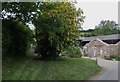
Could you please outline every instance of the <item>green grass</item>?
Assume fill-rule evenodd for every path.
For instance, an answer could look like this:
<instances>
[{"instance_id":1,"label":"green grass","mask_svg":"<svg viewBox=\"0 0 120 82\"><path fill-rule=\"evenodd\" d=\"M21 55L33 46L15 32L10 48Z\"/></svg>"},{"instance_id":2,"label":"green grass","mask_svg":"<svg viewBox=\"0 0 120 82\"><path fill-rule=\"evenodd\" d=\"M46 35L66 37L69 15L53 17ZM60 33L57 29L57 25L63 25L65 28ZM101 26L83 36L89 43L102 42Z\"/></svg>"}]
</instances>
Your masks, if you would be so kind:
<instances>
[{"instance_id":1,"label":"green grass","mask_svg":"<svg viewBox=\"0 0 120 82\"><path fill-rule=\"evenodd\" d=\"M4 59L3 64L3 80L85 80L89 78L89 77L94 75L98 73L101 69L96 63L94 60L78 58L65 59L53 60L55 61L51 60L45 61L34 59L31 60L31 58L15 58L11 60L9 57L6 62Z\"/></svg>"}]
</instances>

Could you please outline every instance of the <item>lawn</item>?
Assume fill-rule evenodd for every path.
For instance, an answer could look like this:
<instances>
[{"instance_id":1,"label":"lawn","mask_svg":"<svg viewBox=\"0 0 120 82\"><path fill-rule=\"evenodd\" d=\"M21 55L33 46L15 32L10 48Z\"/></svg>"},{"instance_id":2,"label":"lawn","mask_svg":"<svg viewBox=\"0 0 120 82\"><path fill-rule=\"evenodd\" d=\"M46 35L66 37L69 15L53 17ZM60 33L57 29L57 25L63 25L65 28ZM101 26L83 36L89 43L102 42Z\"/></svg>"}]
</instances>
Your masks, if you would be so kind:
<instances>
[{"instance_id":1,"label":"lawn","mask_svg":"<svg viewBox=\"0 0 120 82\"><path fill-rule=\"evenodd\" d=\"M89 77L94 75L98 73L101 69L96 63L96 61L88 59L76 58L59 59L57 60L49 60L45 61L36 59L26 58L13 58L12 60L9 58L7 58L7 62L4 58L3 61L3 77L2 75L3 80L85 80L89 78Z\"/></svg>"}]
</instances>

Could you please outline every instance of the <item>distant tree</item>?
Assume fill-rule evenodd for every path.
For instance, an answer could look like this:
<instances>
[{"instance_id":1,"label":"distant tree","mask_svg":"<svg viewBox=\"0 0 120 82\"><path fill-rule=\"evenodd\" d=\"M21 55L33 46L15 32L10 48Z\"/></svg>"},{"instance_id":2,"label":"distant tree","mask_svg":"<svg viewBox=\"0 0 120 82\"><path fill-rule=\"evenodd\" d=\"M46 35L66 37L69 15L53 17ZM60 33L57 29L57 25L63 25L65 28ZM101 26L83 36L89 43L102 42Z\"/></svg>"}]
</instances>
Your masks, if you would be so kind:
<instances>
[{"instance_id":1,"label":"distant tree","mask_svg":"<svg viewBox=\"0 0 120 82\"><path fill-rule=\"evenodd\" d=\"M116 24L116 22L114 21L106 20L102 20L98 26L96 26L92 34L93 35L97 35L95 36L100 35L105 35L116 34L120 33L120 25Z\"/></svg>"},{"instance_id":2,"label":"distant tree","mask_svg":"<svg viewBox=\"0 0 120 82\"><path fill-rule=\"evenodd\" d=\"M92 33L94 30L95 29L89 29L87 30L79 30L79 33L81 37L88 37L93 36Z\"/></svg>"}]
</instances>

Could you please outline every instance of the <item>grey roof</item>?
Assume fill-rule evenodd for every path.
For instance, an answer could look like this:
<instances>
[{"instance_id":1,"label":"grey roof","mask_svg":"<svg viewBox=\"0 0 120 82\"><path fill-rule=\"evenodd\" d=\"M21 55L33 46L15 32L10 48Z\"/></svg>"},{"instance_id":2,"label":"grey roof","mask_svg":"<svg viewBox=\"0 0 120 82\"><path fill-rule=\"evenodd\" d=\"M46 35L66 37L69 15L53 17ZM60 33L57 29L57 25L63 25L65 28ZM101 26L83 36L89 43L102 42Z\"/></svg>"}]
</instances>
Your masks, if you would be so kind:
<instances>
[{"instance_id":1,"label":"grey roof","mask_svg":"<svg viewBox=\"0 0 120 82\"><path fill-rule=\"evenodd\" d=\"M100 36L88 37L80 37L76 40L86 41L90 41L96 38L98 38L102 40L120 40L120 34L114 34L112 35L108 35Z\"/></svg>"}]
</instances>

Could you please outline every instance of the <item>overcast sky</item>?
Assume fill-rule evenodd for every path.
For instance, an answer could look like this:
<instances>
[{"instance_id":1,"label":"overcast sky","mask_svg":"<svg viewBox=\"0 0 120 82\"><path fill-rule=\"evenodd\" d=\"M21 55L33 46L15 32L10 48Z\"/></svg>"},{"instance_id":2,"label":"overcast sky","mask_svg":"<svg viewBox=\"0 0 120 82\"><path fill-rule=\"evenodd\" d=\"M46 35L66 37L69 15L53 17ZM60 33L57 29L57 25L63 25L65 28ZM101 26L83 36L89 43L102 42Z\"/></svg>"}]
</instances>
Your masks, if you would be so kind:
<instances>
[{"instance_id":1,"label":"overcast sky","mask_svg":"<svg viewBox=\"0 0 120 82\"><path fill-rule=\"evenodd\" d=\"M83 25L84 28L82 29L91 29L95 28L95 26L99 24L101 20L112 20L117 22L118 24L118 1L117 0L113 0L107 1L106 0L102 1L98 0L96 3L94 0L92 0L88 2L88 0L83 0L85 1L81 0L77 0L76 8L77 6L77 8L81 8L83 10L84 14L86 17L84 21L85 21Z\"/></svg>"}]
</instances>

